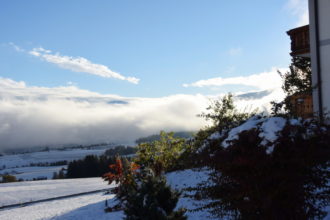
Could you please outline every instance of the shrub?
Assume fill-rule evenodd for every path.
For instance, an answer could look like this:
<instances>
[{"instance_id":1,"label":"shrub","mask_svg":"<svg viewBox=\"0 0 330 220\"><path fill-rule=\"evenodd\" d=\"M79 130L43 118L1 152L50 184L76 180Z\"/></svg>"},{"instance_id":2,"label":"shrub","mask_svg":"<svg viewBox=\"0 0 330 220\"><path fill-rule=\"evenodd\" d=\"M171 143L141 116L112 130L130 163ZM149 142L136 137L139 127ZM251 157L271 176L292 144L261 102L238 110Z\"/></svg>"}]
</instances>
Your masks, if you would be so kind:
<instances>
[{"instance_id":1,"label":"shrub","mask_svg":"<svg viewBox=\"0 0 330 220\"><path fill-rule=\"evenodd\" d=\"M145 137L140 138L135 141L136 144L149 143L155 141L160 140L161 136L158 134L154 135L152 135ZM181 138L188 139L192 138L194 134L194 132L190 132L183 131L179 132L173 132L173 137L177 138Z\"/></svg>"},{"instance_id":2,"label":"shrub","mask_svg":"<svg viewBox=\"0 0 330 220\"><path fill-rule=\"evenodd\" d=\"M127 155L131 155L136 153L137 152L137 148L136 147L124 146L116 146L116 147L106 150L104 154L107 156L109 156L113 157L118 155L120 156Z\"/></svg>"},{"instance_id":3,"label":"shrub","mask_svg":"<svg viewBox=\"0 0 330 220\"><path fill-rule=\"evenodd\" d=\"M138 149L137 156L135 162L144 167L149 167L153 169L157 173L164 171L169 171L174 170L179 168L182 164L180 160L183 152L190 148L190 145L186 143L186 140L182 138L177 138L173 137L173 133L167 133L162 131L160 134L160 140L155 141L148 143L143 143L138 145Z\"/></svg>"},{"instance_id":4,"label":"shrub","mask_svg":"<svg viewBox=\"0 0 330 220\"><path fill-rule=\"evenodd\" d=\"M6 174L7 175L3 175L2 178L2 183L4 183L17 182L17 178L16 177L12 175Z\"/></svg>"},{"instance_id":5,"label":"shrub","mask_svg":"<svg viewBox=\"0 0 330 220\"><path fill-rule=\"evenodd\" d=\"M144 177L139 179L139 183L137 188L129 193L124 207L124 211L126 215L126 220L136 220L140 219L147 220L184 220L188 218L184 214L186 209L181 209L174 211L178 201L180 193L171 189L166 183L166 179L162 176L156 176L151 172Z\"/></svg>"},{"instance_id":6,"label":"shrub","mask_svg":"<svg viewBox=\"0 0 330 220\"><path fill-rule=\"evenodd\" d=\"M280 133L278 139L271 144L274 148L272 153L267 152L265 147L261 145L262 140L258 129L254 128L240 133L238 139L232 141L227 148L222 148L218 142L210 142L214 150L205 163L215 170L210 179L214 185L203 187L199 189L214 201L203 208L212 208L214 214L221 217L230 215L236 219L321 219L325 214L322 210L330 201L330 188L329 184L330 174L330 127L318 124L312 121L305 121L305 123L293 125L288 123Z\"/></svg>"},{"instance_id":7,"label":"shrub","mask_svg":"<svg viewBox=\"0 0 330 220\"><path fill-rule=\"evenodd\" d=\"M208 111L203 113L197 116L204 118L208 121L212 121L212 125L200 130L196 135L193 143L191 149L191 153L188 157L190 158L186 161L189 161L194 164L190 166L197 166L201 167L207 165L206 161L207 161L209 156L212 152L215 145L219 144L219 140L215 138L210 139L208 138L215 134L219 136L224 136L228 133L231 128L238 126L243 123L249 118L256 115L256 110L252 112L248 113L243 113L238 111L235 106L233 99L233 95L229 93L229 94L223 97L222 99L213 101L207 108ZM209 142L213 143L211 146Z\"/></svg>"},{"instance_id":8,"label":"shrub","mask_svg":"<svg viewBox=\"0 0 330 220\"><path fill-rule=\"evenodd\" d=\"M135 163L133 162L129 162L126 158L122 159L118 157L116 159L116 163L114 164L110 164L109 166L110 170L111 171L103 175L103 179L109 183L110 184L114 183L118 184L118 187L115 192L120 200L126 200L126 197L129 192L137 187L135 179L135 175L137 171L140 167Z\"/></svg>"},{"instance_id":9,"label":"shrub","mask_svg":"<svg viewBox=\"0 0 330 220\"><path fill-rule=\"evenodd\" d=\"M153 171L149 169L143 169L141 170L139 166L133 162L128 162L128 160L117 158L116 163L109 166L111 171L105 174L103 178L109 182L109 184L114 182L119 184L115 194L121 203L112 207L108 207L106 211L118 210L121 207L125 212L127 220L139 219L150 220L158 219L175 220L183 220L187 218L184 215L185 210L181 209L174 211L175 208L180 195L181 194L173 190L166 184L166 180L162 175L155 176Z\"/></svg>"},{"instance_id":10,"label":"shrub","mask_svg":"<svg viewBox=\"0 0 330 220\"><path fill-rule=\"evenodd\" d=\"M216 100L211 102L210 106L207 107L208 112L197 115L200 117L205 118L206 121L212 121L214 130L218 130L229 129L229 128L237 126L244 121L250 117L255 114L255 112L247 113L242 113L237 110L234 104L233 97L233 95L229 93L229 94L225 96L220 100Z\"/></svg>"}]
</instances>

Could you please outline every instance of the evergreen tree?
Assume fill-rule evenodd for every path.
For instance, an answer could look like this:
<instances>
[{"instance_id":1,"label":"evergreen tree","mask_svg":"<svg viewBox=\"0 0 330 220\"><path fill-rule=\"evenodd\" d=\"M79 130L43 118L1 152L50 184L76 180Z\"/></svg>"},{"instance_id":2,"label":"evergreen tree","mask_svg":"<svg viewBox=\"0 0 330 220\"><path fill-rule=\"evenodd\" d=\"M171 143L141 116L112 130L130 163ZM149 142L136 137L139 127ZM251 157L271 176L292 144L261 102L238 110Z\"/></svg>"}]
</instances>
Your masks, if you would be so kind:
<instances>
[{"instance_id":1,"label":"evergreen tree","mask_svg":"<svg viewBox=\"0 0 330 220\"><path fill-rule=\"evenodd\" d=\"M162 176L154 176L152 171L150 173L140 179L140 182L135 190L131 190L126 197L124 211L126 215L126 220L184 220L188 218L184 214L186 210L181 209L174 211L178 201L180 193L171 189L166 183L166 179Z\"/></svg>"},{"instance_id":2,"label":"evergreen tree","mask_svg":"<svg viewBox=\"0 0 330 220\"><path fill-rule=\"evenodd\" d=\"M2 178L2 183L4 183L17 182L17 178L15 176L7 174L8 175L3 175Z\"/></svg>"},{"instance_id":3,"label":"evergreen tree","mask_svg":"<svg viewBox=\"0 0 330 220\"><path fill-rule=\"evenodd\" d=\"M212 121L213 123L213 130L223 129L227 129L232 127L237 126L248 118L255 114L255 112L249 113L239 113L234 104L233 95L229 93L229 94L225 96L220 100L216 100L212 102L210 106L207 107L208 112L204 112L198 116L203 118L207 121Z\"/></svg>"},{"instance_id":4,"label":"evergreen tree","mask_svg":"<svg viewBox=\"0 0 330 220\"><path fill-rule=\"evenodd\" d=\"M288 95L292 95L298 93L311 93L312 91L311 76L311 63L310 58L304 57L292 57L292 62L289 68L289 72L283 73L285 74L280 73L280 74L284 81L282 88L284 92Z\"/></svg>"},{"instance_id":5,"label":"evergreen tree","mask_svg":"<svg viewBox=\"0 0 330 220\"><path fill-rule=\"evenodd\" d=\"M103 175L105 173L109 171L109 169L108 165L114 163L115 161L115 157L109 157L104 155L100 156L91 155L87 155L84 159L79 160L75 160L71 162L68 164L67 173L65 176L68 178L78 178L95 177L99 177Z\"/></svg>"},{"instance_id":6,"label":"evergreen tree","mask_svg":"<svg viewBox=\"0 0 330 220\"><path fill-rule=\"evenodd\" d=\"M59 171L58 175L58 179L64 179L65 177L64 169L63 168Z\"/></svg>"},{"instance_id":7,"label":"evergreen tree","mask_svg":"<svg viewBox=\"0 0 330 220\"><path fill-rule=\"evenodd\" d=\"M58 175L57 172L53 172L53 176L52 179L58 179Z\"/></svg>"},{"instance_id":8,"label":"evergreen tree","mask_svg":"<svg viewBox=\"0 0 330 220\"><path fill-rule=\"evenodd\" d=\"M311 66L311 62L310 58L304 57L293 57L292 62L289 68L289 72L283 73L279 72L279 73L283 80L282 88L286 95L285 99L281 102L277 103L278 102L272 102L273 108L272 106L272 111L273 115L282 115L283 110L291 116L298 116L294 109L290 100L293 95L301 94L306 95L312 95L312 81Z\"/></svg>"}]
</instances>

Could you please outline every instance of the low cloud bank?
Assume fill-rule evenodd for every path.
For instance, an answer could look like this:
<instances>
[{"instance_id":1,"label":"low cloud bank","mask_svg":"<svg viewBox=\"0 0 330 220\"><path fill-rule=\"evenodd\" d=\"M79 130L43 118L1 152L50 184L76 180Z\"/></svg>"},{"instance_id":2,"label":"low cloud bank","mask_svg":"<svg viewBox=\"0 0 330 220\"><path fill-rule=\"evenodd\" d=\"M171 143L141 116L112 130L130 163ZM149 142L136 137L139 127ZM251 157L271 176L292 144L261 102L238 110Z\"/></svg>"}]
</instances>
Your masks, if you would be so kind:
<instances>
[{"instance_id":1,"label":"low cloud bank","mask_svg":"<svg viewBox=\"0 0 330 220\"><path fill-rule=\"evenodd\" d=\"M205 121L195 116L204 111L209 104L209 100L216 97L200 95L186 95L180 94L159 98L130 98L113 95L105 95L85 90L72 86L50 88L44 87L29 87L23 82L19 82L8 79L0 78L0 151L9 148L19 148L39 146L56 146L68 144L90 144L104 142L133 143L136 138L156 133L161 130L174 131L190 131L197 130L206 125ZM262 94L258 92L236 97L238 107L243 110L259 108L259 110L269 109L269 102L275 99L281 99L282 94L277 90L270 90Z\"/></svg>"},{"instance_id":2,"label":"low cloud bank","mask_svg":"<svg viewBox=\"0 0 330 220\"><path fill-rule=\"evenodd\" d=\"M236 85L251 86L259 90L263 90L280 88L282 84L282 79L279 74L278 71L283 72L285 72L289 69L285 68L277 69L278 68L273 68L269 71L263 72L262 73L254 74L246 76L231 77L225 78L218 77L214 78L200 80L192 83L189 83L183 84L183 87L219 87L227 85Z\"/></svg>"}]
</instances>

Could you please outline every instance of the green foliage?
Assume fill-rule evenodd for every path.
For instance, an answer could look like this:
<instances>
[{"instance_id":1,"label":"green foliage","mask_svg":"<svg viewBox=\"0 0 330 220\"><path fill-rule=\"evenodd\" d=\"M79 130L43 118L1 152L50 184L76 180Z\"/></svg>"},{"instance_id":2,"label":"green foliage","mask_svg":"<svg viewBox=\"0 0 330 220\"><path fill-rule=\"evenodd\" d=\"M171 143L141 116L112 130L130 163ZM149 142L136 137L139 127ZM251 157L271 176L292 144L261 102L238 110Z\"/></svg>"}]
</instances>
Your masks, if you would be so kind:
<instances>
[{"instance_id":1,"label":"green foliage","mask_svg":"<svg viewBox=\"0 0 330 220\"><path fill-rule=\"evenodd\" d=\"M46 162L30 163L29 166L45 167L46 166L60 166L67 165L68 163L68 161L64 160L62 161L50 162Z\"/></svg>"},{"instance_id":2,"label":"green foliage","mask_svg":"<svg viewBox=\"0 0 330 220\"><path fill-rule=\"evenodd\" d=\"M187 218L184 216L185 210L181 209L174 211L180 195L180 193L171 189L166 183L165 177L161 173L154 175L153 171L149 168L141 169L135 162L130 162L126 159L117 158L116 163L109 166L110 172L103 175L103 178L109 182L109 184L114 182L118 184L118 187L112 192L116 192L116 196L120 203L117 204L113 207L108 207L104 210L108 212L123 209L127 220L152 220L156 219L173 220L184 220Z\"/></svg>"},{"instance_id":3,"label":"green foliage","mask_svg":"<svg viewBox=\"0 0 330 220\"><path fill-rule=\"evenodd\" d=\"M289 68L291 70L290 71L283 74L281 72L280 74L284 81L282 88L284 92L288 95L292 95L298 93L311 93L312 91L311 76L311 63L310 58L304 57L292 57L292 62Z\"/></svg>"},{"instance_id":4,"label":"green foliage","mask_svg":"<svg viewBox=\"0 0 330 220\"><path fill-rule=\"evenodd\" d=\"M124 146L116 146L116 147L106 150L104 154L107 156L113 156L111 157L115 156L120 155L118 156L130 155L135 154L137 152L137 148L136 147Z\"/></svg>"},{"instance_id":5,"label":"green foliage","mask_svg":"<svg viewBox=\"0 0 330 220\"><path fill-rule=\"evenodd\" d=\"M258 129L253 129L240 133L239 138L231 143L229 147L223 149L217 142L211 155L205 161L207 166L215 170L210 179L214 184L199 187L200 193L214 200L203 208L211 208L214 214L220 217L231 215L235 219L322 219L325 213L321 210L330 202L330 187L328 183L330 176L330 127L322 126L308 120L304 125L286 125L274 145L274 150L272 154L266 154L266 148L260 145L261 141Z\"/></svg>"},{"instance_id":6,"label":"green foliage","mask_svg":"<svg viewBox=\"0 0 330 220\"><path fill-rule=\"evenodd\" d=\"M125 219L128 220L171 220L184 220L188 218L184 214L186 210L181 209L174 211L180 195L180 193L171 189L166 183L166 179L162 176L155 176L152 172L144 170L141 174L138 179L139 184L136 184L136 188L129 190L125 198L124 208L124 212L126 215Z\"/></svg>"},{"instance_id":7,"label":"green foliage","mask_svg":"<svg viewBox=\"0 0 330 220\"><path fill-rule=\"evenodd\" d=\"M256 111L249 113L242 113L237 110L234 104L233 99L233 95L229 93L229 94L223 97L222 99L213 101L209 107L207 108L208 112L200 114L199 117L202 117L208 120L212 121L212 126L200 130L195 136L194 142L192 148L192 152L196 152L190 155L191 161L195 161L195 164L199 163L199 166L204 166L203 159L201 153L201 147L207 145L208 145L207 138L212 134L216 132L222 133L226 133L232 128L238 126L251 117L256 114ZM208 154L210 152L202 152Z\"/></svg>"},{"instance_id":8,"label":"green foliage","mask_svg":"<svg viewBox=\"0 0 330 220\"><path fill-rule=\"evenodd\" d=\"M135 162L144 167L149 167L154 169L158 173L164 171L168 171L176 169L180 164L180 157L184 151L190 148L189 144L187 144L185 139L181 138L176 138L173 136L173 132L167 133L162 131L160 134L160 140L157 140L150 143L143 143L138 145L138 149L137 156Z\"/></svg>"},{"instance_id":9,"label":"green foliage","mask_svg":"<svg viewBox=\"0 0 330 220\"><path fill-rule=\"evenodd\" d=\"M145 137L140 138L135 141L137 143L135 144L150 143L154 141L159 141L161 139L161 135L157 134L156 135L152 135ZM177 138L181 138L188 139L193 137L194 133L195 132L187 132L181 131L183 132L173 132L173 137Z\"/></svg>"},{"instance_id":10,"label":"green foliage","mask_svg":"<svg viewBox=\"0 0 330 220\"><path fill-rule=\"evenodd\" d=\"M109 164L111 164L115 162L115 157L99 156L91 155L87 155L84 159L71 161L68 165L66 177L69 178L78 178L95 177L99 177L101 176L109 170Z\"/></svg>"},{"instance_id":11,"label":"green foliage","mask_svg":"<svg viewBox=\"0 0 330 220\"><path fill-rule=\"evenodd\" d=\"M4 175L3 174L1 183L4 183L17 182L17 178L14 176L7 174L8 175Z\"/></svg>"},{"instance_id":12,"label":"green foliage","mask_svg":"<svg viewBox=\"0 0 330 220\"><path fill-rule=\"evenodd\" d=\"M312 94L312 81L311 66L311 62L310 58L304 57L293 57L290 67L288 72L284 73L279 72L279 73L283 80L282 88L286 95L285 99L281 102L277 103L278 102L272 102L272 115L283 116L287 115L290 116L297 116L290 101L290 96L297 94Z\"/></svg>"},{"instance_id":13,"label":"green foliage","mask_svg":"<svg viewBox=\"0 0 330 220\"><path fill-rule=\"evenodd\" d=\"M212 121L213 125L214 128L222 130L223 129L227 129L238 125L243 121L252 116L256 112L248 113L240 113L235 107L233 100L233 94L229 94L225 96L220 100L218 100L212 101L209 107L207 107L208 112L207 113L203 113L197 116L204 118L208 121L208 120Z\"/></svg>"}]
</instances>

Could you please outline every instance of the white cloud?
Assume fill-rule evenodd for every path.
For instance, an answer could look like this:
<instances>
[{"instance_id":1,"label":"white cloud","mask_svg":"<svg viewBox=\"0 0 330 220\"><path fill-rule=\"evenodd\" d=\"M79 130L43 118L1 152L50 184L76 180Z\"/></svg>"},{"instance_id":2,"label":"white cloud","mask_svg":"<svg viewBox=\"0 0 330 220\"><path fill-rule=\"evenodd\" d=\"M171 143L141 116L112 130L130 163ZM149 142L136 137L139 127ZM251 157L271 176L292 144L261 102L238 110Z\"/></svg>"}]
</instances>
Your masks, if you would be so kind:
<instances>
[{"instance_id":1,"label":"white cloud","mask_svg":"<svg viewBox=\"0 0 330 220\"><path fill-rule=\"evenodd\" d=\"M260 73L247 76L232 77L226 78L222 78L220 77L202 80L197 81L189 84L183 84L184 87L218 87L228 85L239 85L250 86L254 87L259 90L265 90L269 89L280 88L282 84L282 80L278 73L276 68L272 68L271 71L267 72ZM283 72L287 70L288 69L279 69L279 71Z\"/></svg>"},{"instance_id":2,"label":"white cloud","mask_svg":"<svg viewBox=\"0 0 330 220\"><path fill-rule=\"evenodd\" d=\"M161 130L174 131L190 131L197 130L206 125L206 121L195 116L204 111L209 104L209 100L218 96L190 95L178 94L166 97L156 98L131 98L112 95L104 95L70 86L50 88L44 87L30 87L23 82L19 82L9 79L0 78L0 150L6 148L42 146L56 146L64 144L88 144L104 142L131 143L139 137L157 133ZM262 94L253 94L238 97L236 104L242 109L269 108L269 102L280 97L276 90Z\"/></svg>"},{"instance_id":3,"label":"white cloud","mask_svg":"<svg viewBox=\"0 0 330 220\"><path fill-rule=\"evenodd\" d=\"M301 26L309 24L309 19L308 4L308 0L288 0L285 6L286 9L290 11L291 14L297 17L297 21L296 26Z\"/></svg>"},{"instance_id":4,"label":"white cloud","mask_svg":"<svg viewBox=\"0 0 330 220\"><path fill-rule=\"evenodd\" d=\"M74 57L62 55L58 53L51 53L53 52L40 47L38 48L34 48L28 53L34 56L39 57L48 62L55 64L61 68L70 70L76 72L82 72L91 74L107 78L113 78L121 80L125 80L131 83L138 84L139 79L132 77L126 77L118 73L111 70L106 66L101 64L97 64L93 63L85 58L81 57Z\"/></svg>"}]
</instances>

